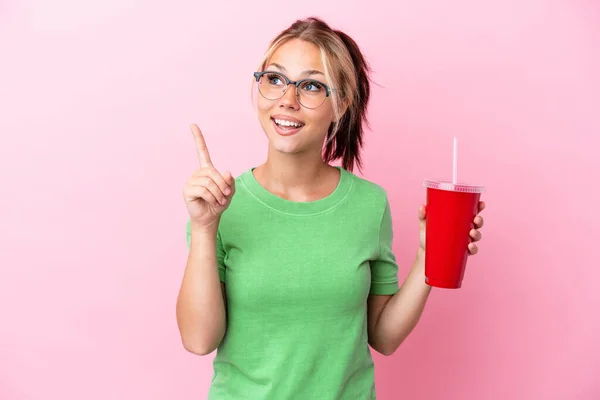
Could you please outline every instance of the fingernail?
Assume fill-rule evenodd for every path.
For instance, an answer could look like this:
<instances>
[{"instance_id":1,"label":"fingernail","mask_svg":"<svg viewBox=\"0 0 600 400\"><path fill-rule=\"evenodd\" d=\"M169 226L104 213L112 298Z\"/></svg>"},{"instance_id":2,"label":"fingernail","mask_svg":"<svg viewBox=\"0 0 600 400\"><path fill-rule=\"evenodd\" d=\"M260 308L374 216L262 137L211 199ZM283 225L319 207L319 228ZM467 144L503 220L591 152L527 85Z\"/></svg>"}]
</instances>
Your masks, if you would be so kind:
<instances>
[{"instance_id":1,"label":"fingernail","mask_svg":"<svg viewBox=\"0 0 600 400\"><path fill-rule=\"evenodd\" d=\"M229 188L226 188L224 192L226 196L230 195L231 191Z\"/></svg>"},{"instance_id":2,"label":"fingernail","mask_svg":"<svg viewBox=\"0 0 600 400\"><path fill-rule=\"evenodd\" d=\"M221 205L225 205L227 202L227 200L225 199L221 199L220 203Z\"/></svg>"}]
</instances>

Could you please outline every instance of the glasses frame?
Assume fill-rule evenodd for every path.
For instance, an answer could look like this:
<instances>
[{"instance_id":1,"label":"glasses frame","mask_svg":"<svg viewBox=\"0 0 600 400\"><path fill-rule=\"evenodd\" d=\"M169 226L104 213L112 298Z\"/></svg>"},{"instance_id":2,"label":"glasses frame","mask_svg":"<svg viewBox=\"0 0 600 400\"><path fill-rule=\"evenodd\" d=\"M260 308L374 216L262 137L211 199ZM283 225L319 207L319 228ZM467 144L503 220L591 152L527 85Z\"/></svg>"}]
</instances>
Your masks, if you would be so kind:
<instances>
[{"instance_id":1,"label":"glasses frame","mask_svg":"<svg viewBox=\"0 0 600 400\"><path fill-rule=\"evenodd\" d=\"M296 96L300 104L304 107L310 109L315 109L323 105L325 101L331 94L334 90L324 83L318 80L310 78L300 79L302 80L294 81L290 80L286 75L278 71L258 71L253 73L257 83L259 83L261 77L266 74L275 74L279 75L283 77L286 83L285 89L282 93L281 96L276 99L269 99L263 95L259 87L259 92L264 98L268 100L275 101L281 99L285 94L290 84L294 85L296 89ZM308 107L303 104L300 99L299 85L307 81L312 81L316 82L321 85L326 89L326 95L323 101L319 106L313 107Z\"/></svg>"}]
</instances>

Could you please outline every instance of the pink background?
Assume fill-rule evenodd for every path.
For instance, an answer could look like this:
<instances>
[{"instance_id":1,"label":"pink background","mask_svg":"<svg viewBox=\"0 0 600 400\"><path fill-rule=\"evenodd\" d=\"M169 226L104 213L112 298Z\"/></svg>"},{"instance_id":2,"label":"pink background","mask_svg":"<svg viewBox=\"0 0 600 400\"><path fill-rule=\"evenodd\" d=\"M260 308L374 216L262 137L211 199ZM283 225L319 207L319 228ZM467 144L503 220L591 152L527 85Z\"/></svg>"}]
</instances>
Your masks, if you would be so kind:
<instances>
[{"instance_id":1,"label":"pink background","mask_svg":"<svg viewBox=\"0 0 600 400\"><path fill-rule=\"evenodd\" d=\"M146 2L126 0L95 2L37 0L0 2L0 400L204 399L210 382L212 356L198 357L183 351L175 320L175 302L187 254L184 232L187 216L182 197L183 184L198 165L189 124L195 121L203 129L215 164L236 174L263 161L267 145L249 100L251 75L270 38L298 17L318 15L355 37L374 67L371 115L372 131L367 132L364 176L386 187L391 198L401 279L407 274L418 244L417 206L424 201L423 178L451 178L452 136L459 138L459 180L486 185L486 224L480 254L471 258L462 290L434 290L418 327L392 357L375 356L378 399L499 399L600 399L600 300L598 262L591 252L598 249L600 111L600 5L593 1L502 0L328 2L308 0L302 3L210 2Z\"/></svg>"}]
</instances>

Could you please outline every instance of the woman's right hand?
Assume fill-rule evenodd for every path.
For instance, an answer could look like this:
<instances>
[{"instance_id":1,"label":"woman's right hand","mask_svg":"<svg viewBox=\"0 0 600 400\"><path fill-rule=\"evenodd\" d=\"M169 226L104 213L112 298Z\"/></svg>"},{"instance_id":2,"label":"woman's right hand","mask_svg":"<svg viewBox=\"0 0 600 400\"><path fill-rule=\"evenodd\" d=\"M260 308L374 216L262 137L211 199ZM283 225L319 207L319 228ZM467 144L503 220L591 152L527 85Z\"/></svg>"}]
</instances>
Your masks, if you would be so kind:
<instances>
[{"instance_id":1,"label":"woman's right hand","mask_svg":"<svg viewBox=\"0 0 600 400\"><path fill-rule=\"evenodd\" d=\"M196 124L192 124L191 128L195 141L200 164L200 168L194 172L186 184L183 191L184 198L186 205L192 224L201 228L207 228L212 226L219 221L221 214L229 207L232 198L235 192L235 180L229 171L222 174L218 172L211 162L208 150L202 133Z\"/></svg>"}]
</instances>

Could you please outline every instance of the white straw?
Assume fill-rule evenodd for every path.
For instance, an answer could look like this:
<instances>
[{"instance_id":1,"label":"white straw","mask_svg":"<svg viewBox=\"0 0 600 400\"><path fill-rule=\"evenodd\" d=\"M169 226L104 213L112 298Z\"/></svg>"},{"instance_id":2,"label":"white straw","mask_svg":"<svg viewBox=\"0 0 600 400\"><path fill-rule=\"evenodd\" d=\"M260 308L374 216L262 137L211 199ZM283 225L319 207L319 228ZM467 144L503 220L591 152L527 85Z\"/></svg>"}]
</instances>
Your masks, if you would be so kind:
<instances>
[{"instance_id":1,"label":"white straw","mask_svg":"<svg viewBox=\"0 0 600 400\"><path fill-rule=\"evenodd\" d=\"M452 181L455 186L457 183L457 139L458 138L454 137L453 156L453 176Z\"/></svg>"}]
</instances>

